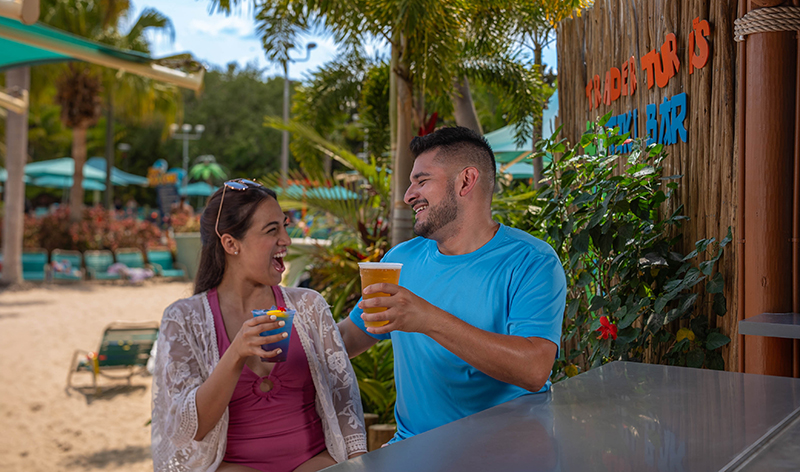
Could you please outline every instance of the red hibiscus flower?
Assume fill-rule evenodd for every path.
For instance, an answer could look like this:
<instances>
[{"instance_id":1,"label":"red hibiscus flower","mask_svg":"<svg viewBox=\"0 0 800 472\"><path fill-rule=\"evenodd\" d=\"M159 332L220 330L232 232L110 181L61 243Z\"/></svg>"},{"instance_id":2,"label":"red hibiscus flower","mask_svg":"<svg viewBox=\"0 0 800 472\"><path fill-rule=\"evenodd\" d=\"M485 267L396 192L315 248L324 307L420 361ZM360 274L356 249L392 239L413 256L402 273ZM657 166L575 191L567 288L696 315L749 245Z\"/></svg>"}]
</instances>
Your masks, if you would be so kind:
<instances>
[{"instance_id":1,"label":"red hibiscus flower","mask_svg":"<svg viewBox=\"0 0 800 472\"><path fill-rule=\"evenodd\" d=\"M611 339L616 340L617 338L618 327L610 322L607 316L601 316L600 321L601 325L596 331L600 332L600 336L598 336L598 339L607 339L611 336Z\"/></svg>"}]
</instances>

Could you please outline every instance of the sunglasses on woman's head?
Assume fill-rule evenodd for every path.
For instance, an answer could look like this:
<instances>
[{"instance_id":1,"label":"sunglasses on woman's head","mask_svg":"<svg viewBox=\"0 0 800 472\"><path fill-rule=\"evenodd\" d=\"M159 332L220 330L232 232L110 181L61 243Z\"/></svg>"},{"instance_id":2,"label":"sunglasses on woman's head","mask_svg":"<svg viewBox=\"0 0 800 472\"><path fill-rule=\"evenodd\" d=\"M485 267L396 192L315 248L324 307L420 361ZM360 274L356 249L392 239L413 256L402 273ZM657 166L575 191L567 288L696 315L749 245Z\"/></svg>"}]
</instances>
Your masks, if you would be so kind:
<instances>
[{"instance_id":1,"label":"sunglasses on woman's head","mask_svg":"<svg viewBox=\"0 0 800 472\"><path fill-rule=\"evenodd\" d=\"M252 188L263 188L263 185L248 179L233 179L235 180L226 181L223 185L223 190L215 226L215 232L221 240L221 235L218 229L220 215L226 189L230 188L232 190L243 191Z\"/></svg>"}]
</instances>

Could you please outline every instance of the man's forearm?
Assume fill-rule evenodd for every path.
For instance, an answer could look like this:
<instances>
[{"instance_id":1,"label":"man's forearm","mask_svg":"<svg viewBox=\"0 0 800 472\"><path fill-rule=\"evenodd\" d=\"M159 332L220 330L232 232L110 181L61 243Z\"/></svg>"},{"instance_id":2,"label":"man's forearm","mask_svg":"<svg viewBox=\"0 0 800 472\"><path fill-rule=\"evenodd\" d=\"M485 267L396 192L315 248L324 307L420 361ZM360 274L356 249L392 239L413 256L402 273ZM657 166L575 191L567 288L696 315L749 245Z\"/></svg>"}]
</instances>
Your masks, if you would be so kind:
<instances>
[{"instance_id":1,"label":"man's forearm","mask_svg":"<svg viewBox=\"0 0 800 472\"><path fill-rule=\"evenodd\" d=\"M368 348L377 343L377 339L374 338L365 333L358 327L348 317L338 323L337 326L345 346L349 358L351 359L365 352Z\"/></svg>"},{"instance_id":2,"label":"man's forearm","mask_svg":"<svg viewBox=\"0 0 800 472\"><path fill-rule=\"evenodd\" d=\"M427 334L441 345L472 366L495 379L521 387L533 392L540 390L549 377L558 347L551 342L540 338L530 339L525 337L493 333L475 327L441 310L440 315Z\"/></svg>"}]
</instances>

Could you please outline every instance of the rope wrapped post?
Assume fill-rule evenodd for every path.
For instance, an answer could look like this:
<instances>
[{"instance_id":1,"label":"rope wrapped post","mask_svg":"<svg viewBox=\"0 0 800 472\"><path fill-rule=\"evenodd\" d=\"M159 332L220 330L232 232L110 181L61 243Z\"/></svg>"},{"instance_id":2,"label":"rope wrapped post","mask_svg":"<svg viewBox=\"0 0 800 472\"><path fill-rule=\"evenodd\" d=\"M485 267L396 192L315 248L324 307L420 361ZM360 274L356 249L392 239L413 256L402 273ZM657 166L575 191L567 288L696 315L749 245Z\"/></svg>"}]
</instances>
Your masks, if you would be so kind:
<instances>
[{"instance_id":1,"label":"rope wrapped post","mask_svg":"<svg viewBox=\"0 0 800 472\"><path fill-rule=\"evenodd\" d=\"M792 267L786 260L793 251L788 236L792 234L792 188L797 84L797 31L800 27L800 8L767 6L749 11L735 22L734 32L736 41L748 40L743 43L745 85L738 90L743 94L742 109L737 111L744 122L742 130L744 142L742 160L743 195L739 196L744 224L739 227L739 233L745 242L743 262L743 320L767 312L790 312L792 308ZM744 346L744 373L792 376L792 340L747 335Z\"/></svg>"},{"instance_id":2,"label":"rope wrapped post","mask_svg":"<svg viewBox=\"0 0 800 472\"><path fill-rule=\"evenodd\" d=\"M734 22L734 39L738 42L743 41L747 35L757 33L791 31L796 31L800 30L800 7L779 6L779 7L762 8L751 11Z\"/></svg>"}]
</instances>

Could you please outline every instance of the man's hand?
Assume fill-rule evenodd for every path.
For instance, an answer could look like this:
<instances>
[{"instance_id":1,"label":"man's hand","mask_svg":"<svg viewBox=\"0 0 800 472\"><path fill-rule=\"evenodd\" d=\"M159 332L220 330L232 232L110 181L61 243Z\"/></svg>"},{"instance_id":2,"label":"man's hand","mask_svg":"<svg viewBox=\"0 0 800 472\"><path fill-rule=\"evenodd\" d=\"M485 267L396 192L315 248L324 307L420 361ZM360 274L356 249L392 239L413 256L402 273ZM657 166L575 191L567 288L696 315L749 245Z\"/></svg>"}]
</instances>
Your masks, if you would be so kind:
<instances>
[{"instance_id":1,"label":"man's hand","mask_svg":"<svg viewBox=\"0 0 800 472\"><path fill-rule=\"evenodd\" d=\"M516 385L533 392L538 391L547 382L557 351L557 345L546 339L535 337L525 337L494 333L480 329L465 322L424 300L405 288L392 284L381 283L367 286L362 293L366 295L382 292L390 296L362 300L358 306L363 309L385 307L386 311L362 315L363 321L390 321L385 326L366 328L369 333L382 334L394 331L415 332L425 334L461 359L486 374L500 381Z\"/></svg>"},{"instance_id":2,"label":"man's hand","mask_svg":"<svg viewBox=\"0 0 800 472\"><path fill-rule=\"evenodd\" d=\"M371 322L390 321L387 325L379 327L368 327L367 331L373 334L384 334L393 331L416 332L426 334L430 333L446 313L403 287L397 285L385 283L378 283L366 287L363 291L364 296L380 292L388 294L388 297L379 297L368 299L363 299L358 306L365 311L362 315L362 320ZM367 308L386 307L386 311L375 313L366 313Z\"/></svg>"}]
</instances>

